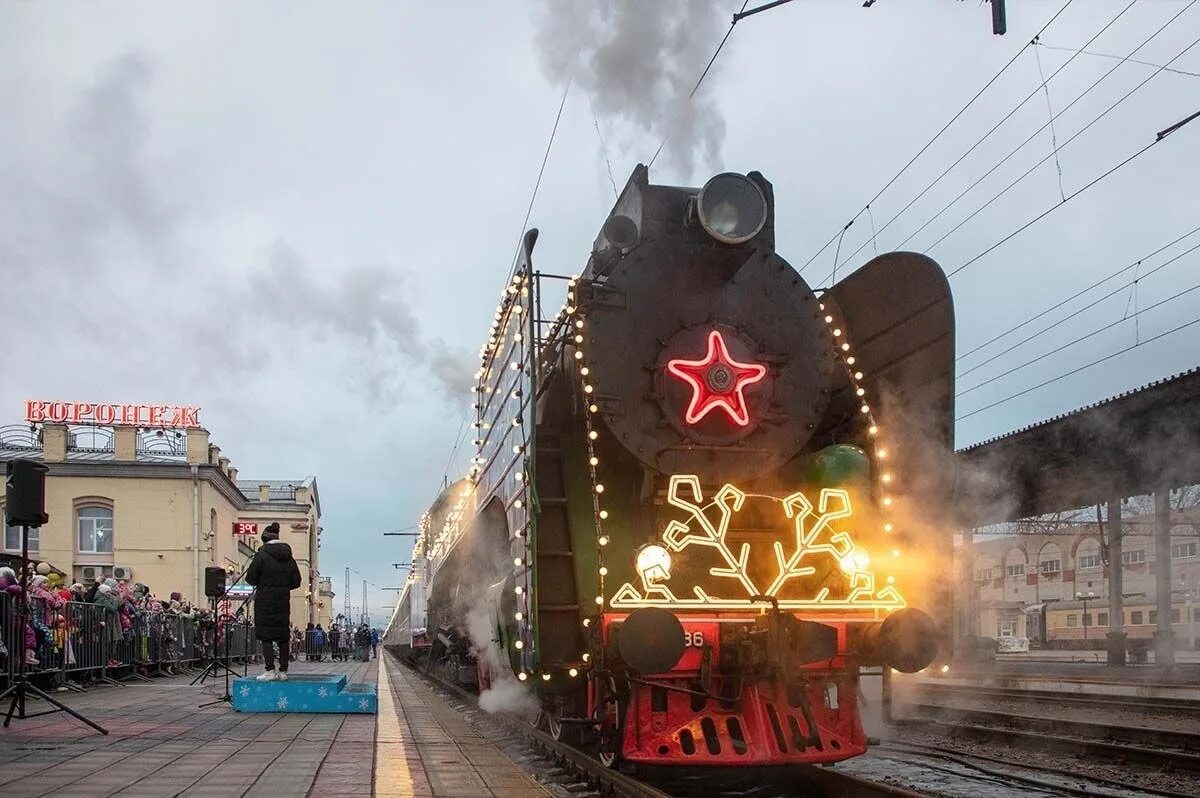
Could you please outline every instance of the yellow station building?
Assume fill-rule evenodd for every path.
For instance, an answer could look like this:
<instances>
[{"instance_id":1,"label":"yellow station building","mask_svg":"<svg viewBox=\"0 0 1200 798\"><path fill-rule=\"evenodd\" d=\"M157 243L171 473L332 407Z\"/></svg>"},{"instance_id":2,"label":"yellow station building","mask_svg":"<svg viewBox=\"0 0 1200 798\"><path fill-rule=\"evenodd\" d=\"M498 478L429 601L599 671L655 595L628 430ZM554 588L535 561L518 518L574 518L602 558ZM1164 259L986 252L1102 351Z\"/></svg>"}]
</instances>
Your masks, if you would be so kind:
<instances>
[{"instance_id":1,"label":"yellow station building","mask_svg":"<svg viewBox=\"0 0 1200 798\"><path fill-rule=\"evenodd\" d=\"M328 625L334 601L331 580L319 577L321 506L315 477L291 480L243 480L204 428L173 429L130 426L73 425L49 422L0 427L0 462L26 457L47 464L45 509L50 521L29 535L30 560L44 561L82 583L101 575L145 584L161 599L176 591L193 602L204 604L204 571L207 566L222 566L235 577L245 569L261 541L258 533L270 522L279 522L281 539L290 545L305 583L291 597L291 620L301 630L309 623ZM2 551L9 556L21 554L21 529L6 527Z\"/></svg>"}]
</instances>

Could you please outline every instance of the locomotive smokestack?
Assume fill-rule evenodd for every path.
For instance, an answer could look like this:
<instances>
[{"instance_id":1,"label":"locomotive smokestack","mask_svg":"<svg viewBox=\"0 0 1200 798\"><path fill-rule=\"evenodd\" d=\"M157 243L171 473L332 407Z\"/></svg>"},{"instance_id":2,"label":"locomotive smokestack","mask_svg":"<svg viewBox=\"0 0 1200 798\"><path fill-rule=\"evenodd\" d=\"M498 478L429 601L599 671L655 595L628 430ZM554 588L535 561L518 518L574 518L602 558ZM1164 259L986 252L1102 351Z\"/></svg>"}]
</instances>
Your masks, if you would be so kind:
<instances>
[{"instance_id":1,"label":"locomotive smokestack","mask_svg":"<svg viewBox=\"0 0 1200 798\"><path fill-rule=\"evenodd\" d=\"M929 615L918 609L906 608L894 613L882 622L870 624L863 629L854 648L856 654L868 664L882 664L904 673L914 673L928 666L937 655L938 647L936 624Z\"/></svg>"}]
</instances>

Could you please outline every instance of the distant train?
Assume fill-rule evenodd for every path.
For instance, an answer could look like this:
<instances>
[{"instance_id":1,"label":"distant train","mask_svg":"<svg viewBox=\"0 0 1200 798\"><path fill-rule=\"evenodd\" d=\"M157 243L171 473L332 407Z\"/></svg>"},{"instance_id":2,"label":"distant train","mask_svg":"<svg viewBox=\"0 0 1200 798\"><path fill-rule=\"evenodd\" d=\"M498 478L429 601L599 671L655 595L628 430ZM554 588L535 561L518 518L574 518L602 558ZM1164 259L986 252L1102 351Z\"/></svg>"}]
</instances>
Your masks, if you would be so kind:
<instances>
[{"instance_id":1,"label":"distant train","mask_svg":"<svg viewBox=\"0 0 1200 798\"><path fill-rule=\"evenodd\" d=\"M1109 629L1109 612L1107 599L1089 599L1086 603L1080 600L1043 602L1026 608L1026 632L1031 648L1052 649L1106 649ZM1126 635L1127 645L1133 651L1152 643L1158 620L1156 604L1142 599L1126 599L1124 606L1123 631ZM1195 648L1197 628L1200 624L1200 605L1194 606L1190 603L1176 602L1172 604L1171 621L1177 648ZM1189 610L1194 617L1188 619Z\"/></svg>"},{"instance_id":2,"label":"distant train","mask_svg":"<svg viewBox=\"0 0 1200 798\"><path fill-rule=\"evenodd\" d=\"M531 266L536 230L525 234L512 278L503 286L473 391L475 454L470 476L446 488L423 518L409 579L384 640L389 647L456 681L484 690L497 681L520 683L538 698L550 734L582 738L605 764L746 766L827 763L861 754L868 748L859 710L859 672L866 665L916 672L936 658L941 634L934 620L909 602L936 602L927 582L940 572L913 527L939 528L951 481L934 465L952 460L954 323L949 286L940 266L918 253L883 254L818 295L775 250L774 188L761 174L720 174L698 189L654 184L639 165L603 225L580 277L543 274ZM547 291L566 299L559 313L542 313Z\"/></svg>"}]
</instances>

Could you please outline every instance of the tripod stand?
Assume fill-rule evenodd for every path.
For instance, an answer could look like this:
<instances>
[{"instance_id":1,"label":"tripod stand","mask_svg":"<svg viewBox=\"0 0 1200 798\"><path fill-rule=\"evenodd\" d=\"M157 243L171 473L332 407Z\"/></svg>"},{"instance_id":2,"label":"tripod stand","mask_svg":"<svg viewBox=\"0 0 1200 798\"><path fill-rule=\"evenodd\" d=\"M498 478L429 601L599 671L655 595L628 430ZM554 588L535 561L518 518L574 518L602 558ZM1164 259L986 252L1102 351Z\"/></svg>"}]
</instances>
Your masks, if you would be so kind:
<instances>
[{"instance_id":1,"label":"tripod stand","mask_svg":"<svg viewBox=\"0 0 1200 798\"><path fill-rule=\"evenodd\" d=\"M12 699L3 726L7 728L14 717L21 720L59 712L64 712L101 733L107 736L108 730L69 708L28 681L26 670L26 630L29 617L28 592L29 574L28 541L29 525L21 525L22 533L22 547L21 590L17 616L17 624L19 644L17 648L17 664L18 670L11 685L0 696L0 702L11 695ZM30 696L40 699L55 708L33 713L26 712L26 699Z\"/></svg>"},{"instance_id":2,"label":"tripod stand","mask_svg":"<svg viewBox=\"0 0 1200 798\"><path fill-rule=\"evenodd\" d=\"M236 672L229 666L230 652L230 635L229 622L243 611L245 604L232 616L228 616L224 631L224 659L218 660L216 654L217 643L214 635L212 646L212 659L209 664L199 676L191 682L192 685L201 684L210 676L224 675L224 694L213 701L200 704L198 708L203 708L220 703L232 703L232 697L230 687L230 676L237 677ZM220 597L210 597L211 606L214 620L214 634L220 630L220 618L217 610L219 603L228 597L229 589L228 584ZM237 584L245 573L233 580L233 584Z\"/></svg>"}]
</instances>

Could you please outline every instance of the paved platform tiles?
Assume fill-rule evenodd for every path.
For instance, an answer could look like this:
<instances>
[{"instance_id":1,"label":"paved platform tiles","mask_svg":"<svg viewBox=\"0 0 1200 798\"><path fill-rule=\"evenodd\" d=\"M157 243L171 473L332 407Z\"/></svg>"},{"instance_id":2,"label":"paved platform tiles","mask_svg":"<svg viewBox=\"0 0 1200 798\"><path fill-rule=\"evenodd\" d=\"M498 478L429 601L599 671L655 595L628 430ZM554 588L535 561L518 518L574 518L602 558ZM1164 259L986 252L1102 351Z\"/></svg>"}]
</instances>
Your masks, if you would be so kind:
<instances>
[{"instance_id":1,"label":"paved platform tiles","mask_svg":"<svg viewBox=\"0 0 1200 798\"><path fill-rule=\"evenodd\" d=\"M379 715L252 714L235 712L224 704L198 710L197 705L219 695L224 684L208 681L204 689L189 686L190 678L178 677L134 684L126 688L98 687L84 694L59 694L69 706L110 729L104 737L61 713L12 723L10 729L0 729L0 793L4 798L128 796L206 798L321 796L412 796L416 798L512 798L547 794L488 742L481 739L423 683L389 660L390 679L381 680ZM347 673L351 681L375 683L381 669L378 663L333 662L294 662L290 668L297 673ZM37 712L39 704L31 701L29 711Z\"/></svg>"}]
</instances>

